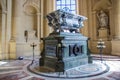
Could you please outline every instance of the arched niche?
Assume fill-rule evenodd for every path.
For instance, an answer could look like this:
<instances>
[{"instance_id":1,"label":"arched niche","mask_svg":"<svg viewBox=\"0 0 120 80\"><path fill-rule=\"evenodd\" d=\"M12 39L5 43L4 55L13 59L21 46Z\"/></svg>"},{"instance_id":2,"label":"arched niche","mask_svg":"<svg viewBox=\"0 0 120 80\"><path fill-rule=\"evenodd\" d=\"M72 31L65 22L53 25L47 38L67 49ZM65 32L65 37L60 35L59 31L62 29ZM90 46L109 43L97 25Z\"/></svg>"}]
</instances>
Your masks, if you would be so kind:
<instances>
[{"instance_id":1,"label":"arched niche","mask_svg":"<svg viewBox=\"0 0 120 80\"><path fill-rule=\"evenodd\" d=\"M90 27L91 25L90 31L91 35L89 36L91 37L90 44L90 49L92 53L99 53L99 51L96 47L98 40L101 39L102 36L102 39L105 43L106 47L103 51L103 54L111 54L111 33L112 29L111 31L112 27L111 23L112 17L111 19L112 15L111 17L112 11L112 4L111 0L91 0L91 4L90 2L91 6L91 9L90 7L91 12L90 17L89 19L91 18L91 21L89 20L90 22ZM99 29L98 21L97 16L97 15L100 10L106 11L105 12L109 17L109 21L110 35L106 37L104 33L107 33L107 30L106 29L100 30ZM98 37L98 34L102 34L100 35Z\"/></svg>"},{"instance_id":2,"label":"arched niche","mask_svg":"<svg viewBox=\"0 0 120 80\"><path fill-rule=\"evenodd\" d=\"M28 30L35 30L36 32L37 33L37 14L36 16L37 11L36 8L30 5L26 5L28 6L25 6L25 13L29 19L29 20L31 23L31 28L30 26ZM35 35L38 36L37 34Z\"/></svg>"},{"instance_id":3,"label":"arched niche","mask_svg":"<svg viewBox=\"0 0 120 80\"><path fill-rule=\"evenodd\" d=\"M111 0L98 0L93 6L93 11L104 9L109 9L110 8L112 3Z\"/></svg>"},{"instance_id":4,"label":"arched niche","mask_svg":"<svg viewBox=\"0 0 120 80\"><path fill-rule=\"evenodd\" d=\"M40 31L39 33L40 29L40 17L39 12L40 14L38 6L34 4L25 4L24 7L24 11L26 15L29 20L29 24L30 22L29 27L28 25L25 31L33 31L31 30L35 31L35 35L39 40L40 36Z\"/></svg>"},{"instance_id":5,"label":"arched niche","mask_svg":"<svg viewBox=\"0 0 120 80\"><path fill-rule=\"evenodd\" d=\"M96 30L95 28L96 32L97 33L93 33L96 34L96 38L98 39L99 34L98 30L99 32L99 26L100 28L99 24L99 21L97 16L98 14L101 10L105 12L104 13L108 16L108 24L106 33L107 35L106 34L106 39L104 40L109 40L110 38L111 33L110 30L111 32L110 28L111 30L110 22L111 14L110 16L111 12L111 7L112 3L111 0L98 0L98 2L97 0L95 4L94 4L92 9L93 11L94 20L95 20L97 21L93 21L96 23L92 26L96 26Z\"/></svg>"}]
</instances>

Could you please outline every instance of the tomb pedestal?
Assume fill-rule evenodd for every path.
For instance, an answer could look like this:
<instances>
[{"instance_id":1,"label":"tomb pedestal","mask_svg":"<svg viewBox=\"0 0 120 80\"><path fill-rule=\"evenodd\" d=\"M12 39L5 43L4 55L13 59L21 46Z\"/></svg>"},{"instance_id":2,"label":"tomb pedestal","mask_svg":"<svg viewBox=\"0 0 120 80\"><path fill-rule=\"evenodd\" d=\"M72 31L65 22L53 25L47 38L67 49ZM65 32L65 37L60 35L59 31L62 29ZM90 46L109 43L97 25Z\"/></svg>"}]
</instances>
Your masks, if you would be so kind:
<instances>
[{"instance_id":1,"label":"tomb pedestal","mask_svg":"<svg viewBox=\"0 0 120 80\"><path fill-rule=\"evenodd\" d=\"M79 33L78 29L82 27L83 27L83 22L86 18L86 17L69 13L62 10L57 10L47 15L47 18L49 22L48 24L52 27L53 27L54 30L48 37L42 38L44 46L43 50L41 54L40 62L40 66L44 66L50 68L55 71L59 72L76 67L80 66L81 65L88 64L90 55L88 55L88 49L87 42L88 38Z\"/></svg>"}]
</instances>

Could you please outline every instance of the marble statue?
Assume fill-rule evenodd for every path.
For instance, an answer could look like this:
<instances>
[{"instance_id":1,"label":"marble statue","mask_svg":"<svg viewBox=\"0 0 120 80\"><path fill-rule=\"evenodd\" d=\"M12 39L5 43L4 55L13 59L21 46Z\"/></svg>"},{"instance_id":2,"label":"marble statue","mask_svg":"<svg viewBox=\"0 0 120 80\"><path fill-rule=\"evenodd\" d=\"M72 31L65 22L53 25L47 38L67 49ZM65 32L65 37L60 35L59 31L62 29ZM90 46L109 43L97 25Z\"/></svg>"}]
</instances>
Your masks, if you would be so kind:
<instances>
[{"instance_id":1,"label":"marble statue","mask_svg":"<svg viewBox=\"0 0 120 80\"><path fill-rule=\"evenodd\" d=\"M99 23L100 28L107 28L108 26L108 15L102 10L100 10L97 15L97 16Z\"/></svg>"},{"instance_id":2,"label":"marble statue","mask_svg":"<svg viewBox=\"0 0 120 80\"><path fill-rule=\"evenodd\" d=\"M105 40L108 40L109 32L108 18L108 15L102 10L100 10L97 15L98 20L99 24L98 33L98 38L101 38Z\"/></svg>"}]
</instances>

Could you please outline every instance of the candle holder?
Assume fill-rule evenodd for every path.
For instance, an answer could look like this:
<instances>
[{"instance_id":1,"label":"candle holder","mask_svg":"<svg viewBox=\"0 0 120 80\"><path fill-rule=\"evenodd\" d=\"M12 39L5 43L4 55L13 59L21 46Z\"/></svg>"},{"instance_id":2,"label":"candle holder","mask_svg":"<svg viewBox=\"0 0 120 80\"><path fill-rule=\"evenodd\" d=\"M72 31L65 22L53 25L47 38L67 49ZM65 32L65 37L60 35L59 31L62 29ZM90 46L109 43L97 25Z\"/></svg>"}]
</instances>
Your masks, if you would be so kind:
<instances>
[{"instance_id":1,"label":"candle holder","mask_svg":"<svg viewBox=\"0 0 120 80\"><path fill-rule=\"evenodd\" d=\"M103 61L102 56L102 52L105 47L106 49L105 42L101 39L99 39L98 43L97 41L97 46L96 46L99 50L100 57L101 59L101 64Z\"/></svg>"},{"instance_id":2,"label":"candle holder","mask_svg":"<svg viewBox=\"0 0 120 80\"><path fill-rule=\"evenodd\" d=\"M38 45L33 42L30 46L33 48L33 59L31 65L33 64L35 60L34 59L34 48Z\"/></svg>"}]
</instances>

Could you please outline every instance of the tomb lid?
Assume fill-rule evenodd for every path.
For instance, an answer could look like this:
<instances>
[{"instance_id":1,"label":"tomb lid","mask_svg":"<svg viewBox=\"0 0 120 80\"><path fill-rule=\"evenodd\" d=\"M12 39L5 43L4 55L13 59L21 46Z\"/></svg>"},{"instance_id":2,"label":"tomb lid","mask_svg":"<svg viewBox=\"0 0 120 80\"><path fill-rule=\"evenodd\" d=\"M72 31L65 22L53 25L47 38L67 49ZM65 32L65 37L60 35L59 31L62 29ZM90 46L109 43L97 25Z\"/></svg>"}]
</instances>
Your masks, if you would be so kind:
<instances>
[{"instance_id":1,"label":"tomb lid","mask_svg":"<svg viewBox=\"0 0 120 80\"><path fill-rule=\"evenodd\" d=\"M83 26L83 21L87 19L87 17L80 15L71 13L67 10L59 9L57 10L52 12L46 15L48 21L48 25L52 27L56 33L58 31L69 30L78 29L83 27L84 25Z\"/></svg>"}]
</instances>

